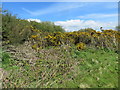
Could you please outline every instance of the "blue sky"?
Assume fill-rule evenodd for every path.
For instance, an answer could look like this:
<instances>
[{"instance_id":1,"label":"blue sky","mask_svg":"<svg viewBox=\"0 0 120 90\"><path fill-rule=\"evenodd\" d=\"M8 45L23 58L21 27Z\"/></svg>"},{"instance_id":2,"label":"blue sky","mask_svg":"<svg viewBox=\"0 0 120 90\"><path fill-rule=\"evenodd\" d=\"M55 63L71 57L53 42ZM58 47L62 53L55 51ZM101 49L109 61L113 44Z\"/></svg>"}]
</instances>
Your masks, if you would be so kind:
<instances>
[{"instance_id":1,"label":"blue sky","mask_svg":"<svg viewBox=\"0 0 120 90\"><path fill-rule=\"evenodd\" d=\"M4 2L3 4L2 2L3 8L8 10L13 14L17 14L18 17L22 19L35 20L40 22L41 21L51 21L55 23L57 25L61 25L64 29L65 27L66 31L71 31L78 30L82 28L86 28L91 27L91 28L99 30L100 25L101 26L106 29L114 29L115 26L117 26L117 22L118 18L117 13L118 15L118 3L116 2L15 2Z\"/></svg>"}]
</instances>

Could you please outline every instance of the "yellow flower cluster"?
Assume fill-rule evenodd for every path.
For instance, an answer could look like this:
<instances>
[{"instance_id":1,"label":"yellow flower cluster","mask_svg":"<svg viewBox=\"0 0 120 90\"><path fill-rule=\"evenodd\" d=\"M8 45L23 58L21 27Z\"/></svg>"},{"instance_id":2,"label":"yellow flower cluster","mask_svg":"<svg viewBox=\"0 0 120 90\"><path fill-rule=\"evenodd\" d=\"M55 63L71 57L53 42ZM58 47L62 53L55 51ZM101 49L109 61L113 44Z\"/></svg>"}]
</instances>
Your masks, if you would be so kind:
<instances>
[{"instance_id":1,"label":"yellow flower cluster","mask_svg":"<svg viewBox=\"0 0 120 90\"><path fill-rule=\"evenodd\" d=\"M78 50L82 50L86 48L86 44L81 42L82 43L78 43L76 46Z\"/></svg>"},{"instance_id":2,"label":"yellow flower cluster","mask_svg":"<svg viewBox=\"0 0 120 90\"><path fill-rule=\"evenodd\" d=\"M103 30L102 32L93 30L90 31L90 30L86 32L82 31L67 32L61 33L62 32L51 33L47 33L42 37L39 35L43 35L41 34L32 35L31 38L36 40L36 44L37 43L41 42L41 45L48 46L53 46L68 45L70 46L74 44L74 46L75 44L78 50L85 49L87 45L88 46L101 47L110 48L114 48L112 47L116 48L117 47L117 43L119 43L116 41L120 41L120 32L112 30ZM39 33L38 30L35 30L33 31ZM40 38L41 37L41 39L37 40L39 39L34 39L36 38Z\"/></svg>"},{"instance_id":3,"label":"yellow flower cluster","mask_svg":"<svg viewBox=\"0 0 120 90\"><path fill-rule=\"evenodd\" d=\"M31 35L31 38L36 38L40 35Z\"/></svg>"}]
</instances>

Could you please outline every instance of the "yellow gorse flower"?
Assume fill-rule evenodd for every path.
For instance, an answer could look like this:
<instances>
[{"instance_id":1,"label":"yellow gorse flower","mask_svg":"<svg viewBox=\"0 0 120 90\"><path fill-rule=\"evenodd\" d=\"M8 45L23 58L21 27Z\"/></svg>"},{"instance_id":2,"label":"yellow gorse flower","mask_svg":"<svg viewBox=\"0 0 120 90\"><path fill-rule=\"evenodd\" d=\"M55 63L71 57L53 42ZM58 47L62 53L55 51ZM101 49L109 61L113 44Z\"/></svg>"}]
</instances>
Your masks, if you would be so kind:
<instances>
[{"instance_id":1,"label":"yellow gorse flower","mask_svg":"<svg viewBox=\"0 0 120 90\"><path fill-rule=\"evenodd\" d=\"M40 35L32 35L31 38L36 38Z\"/></svg>"},{"instance_id":2,"label":"yellow gorse flower","mask_svg":"<svg viewBox=\"0 0 120 90\"><path fill-rule=\"evenodd\" d=\"M82 50L86 48L86 44L81 42L82 43L78 43L76 46L78 50Z\"/></svg>"}]
</instances>

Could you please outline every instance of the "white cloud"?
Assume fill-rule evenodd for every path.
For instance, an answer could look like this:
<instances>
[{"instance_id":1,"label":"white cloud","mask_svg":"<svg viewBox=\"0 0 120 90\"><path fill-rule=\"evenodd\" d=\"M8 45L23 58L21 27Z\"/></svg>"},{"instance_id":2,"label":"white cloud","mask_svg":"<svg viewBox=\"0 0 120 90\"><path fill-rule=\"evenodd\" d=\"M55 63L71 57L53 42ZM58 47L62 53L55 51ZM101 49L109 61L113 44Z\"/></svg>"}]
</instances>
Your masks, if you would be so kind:
<instances>
[{"instance_id":1,"label":"white cloud","mask_svg":"<svg viewBox=\"0 0 120 90\"><path fill-rule=\"evenodd\" d=\"M63 27L65 30L65 31L69 31L67 32L71 31L75 31L86 28L92 28L96 30L100 30L100 27L103 27L103 29L113 29L118 25L117 22L102 22L91 20L84 20L77 19L73 20L69 20L63 21L59 21L53 22L56 24L54 25L59 25ZM26 19L29 21L35 21L41 23L39 22L43 22L39 19Z\"/></svg>"},{"instance_id":2,"label":"white cloud","mask_svg":"<svg viewBox=\"0 0 120 90\"><path fill-rule=\"evenodd\" d=\"M78 18L85 19L94 19L92 18L97 19L107 18L114 17L118 17L118 14L87 14L89 15L79 16L78 17Z\"/></svg>"},{"instance_id":3,"label":"white cloud","mask_svg":"<svg viewBox=\"0 0 120 90\"><path fill-rule=\"evenodd\" d=\"M73 20L61 21L57 21L56 20L55 25L59 25L63 27L66 31L74 31L86 28L92 28L96 30L100 30L100 27L103 27L103 29L113 29L117 26L117 22L100 22L92 20L82 20L76 19L78 20Z\"/></svg>"},{"instance_id":4,"label":"white cloud","mask_svg":"<svg viewBox=\"0 0 120 90\"><path fill-rule=\"evenodd\" d=\"M26 19L30 22L31 21L35 21L39 23L42 21L39 19Z\"/></svg>"}]
</instances>

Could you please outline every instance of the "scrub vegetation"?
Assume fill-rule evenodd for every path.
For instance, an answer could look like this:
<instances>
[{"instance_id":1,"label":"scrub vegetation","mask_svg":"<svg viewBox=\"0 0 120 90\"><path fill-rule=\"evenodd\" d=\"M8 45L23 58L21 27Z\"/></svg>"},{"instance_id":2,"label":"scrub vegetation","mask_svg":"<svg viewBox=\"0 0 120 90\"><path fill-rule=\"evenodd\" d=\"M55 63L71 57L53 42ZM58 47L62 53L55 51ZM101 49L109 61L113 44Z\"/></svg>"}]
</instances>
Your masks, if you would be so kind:
<instances>
[{"instance_id":1,"label":"scrub vegetation","mask_svg":"<svg viewBox=\"0 0 120 90\"><path fill-rule=\"evenodd\" d=\"M3 88L118 88L118 56L119 52L118 48L120 39L120 32L112 29L106 30L97 31L91 28L87 28L72 32L66 32L61 26L57 26L51 22L40 22L40 23L33 21L29 21L17 18L17 17L11 14L7 11L3 11L2 16L2 52L2 66L0 70L2 73L2 84Z\"/></svg>"}]
</instances>

